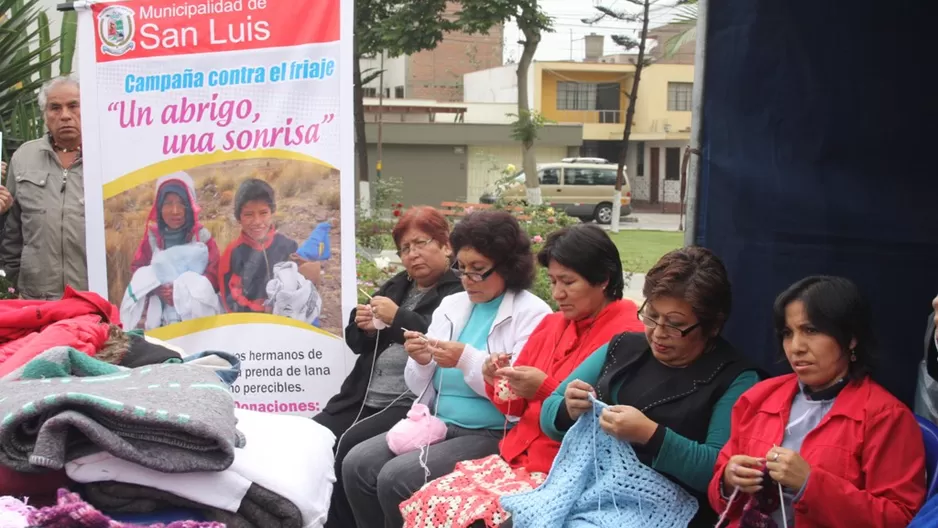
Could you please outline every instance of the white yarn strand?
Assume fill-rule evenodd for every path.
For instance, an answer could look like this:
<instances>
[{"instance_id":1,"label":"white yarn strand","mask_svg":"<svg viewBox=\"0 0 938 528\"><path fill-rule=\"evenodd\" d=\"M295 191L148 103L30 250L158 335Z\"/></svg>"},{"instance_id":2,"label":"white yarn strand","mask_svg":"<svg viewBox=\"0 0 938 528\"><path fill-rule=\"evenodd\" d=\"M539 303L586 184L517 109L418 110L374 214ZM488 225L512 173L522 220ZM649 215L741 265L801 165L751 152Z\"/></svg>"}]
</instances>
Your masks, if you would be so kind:
<instances>
[{"instance_id":1,"label":"white yarn strand","mask_svg":"<svg viewBox=\"0 0 938 528\"><path fill-rule=\"evenodd\" d=\"M778 490L779 490L780 506L783 523L783 527L786 528L788 527L787 516L785 505L785 502L782 485L777 482Z\"/></svg>"},{"instance_id":2,"label":"white yarn strand","mask_svg":"<svg viewBox=\"0 0 938 528\"><path fill-rule=\"evenodd\" d=\"M394 406L393 405L412 392L408 389L393 399L389 404L379 411L372 415L360 420L362 414L365 406L365 401L373 379L378 352L381 330L377 330L375 337L375 344L371 368L369 374L369 378L360 408L353 423L339 438L336 445L336 453L338 453L343 439L348 432L357 425L377 416Z\"/></svg>"},{"instance_id":3,"label":"white yarn strand","mask_svg":"<svg viewBox=\"0 0 938 528\"><path fill-rule=\"evenodd\" d=\"M736 498L739 492L739 487L734 487L734 489L728 500L726 507L720 516L714 528L719 528L723 525Z\"/></svg>"},{"instance_id":4,"label":"white yarn strand","mask_svg":"<svg viewBox=\"0 0 938 528\"><path fill-rule=\"evenodd\" d=\"M431 473L428 465L429 453L429 449L432 438L431 422L427 420L427 440L425 444L420 447L420 454L418 457L418 461L421 467L424 471L424 486L428 484ZM437 419L438 412L438 408L443 386L444 374L440 370L440 381L439 386L436 390L435 400L430 415ZM424 336L420 338L427 342L427 345L432 348L439 348L431 344L429 339ZM430 382L432 387L432 376ZM437 345L440 343L437 339ZM435 357L432 359L435 361ZM436 367L439 369L439 365Z\"/></svg>"}]
</instances>

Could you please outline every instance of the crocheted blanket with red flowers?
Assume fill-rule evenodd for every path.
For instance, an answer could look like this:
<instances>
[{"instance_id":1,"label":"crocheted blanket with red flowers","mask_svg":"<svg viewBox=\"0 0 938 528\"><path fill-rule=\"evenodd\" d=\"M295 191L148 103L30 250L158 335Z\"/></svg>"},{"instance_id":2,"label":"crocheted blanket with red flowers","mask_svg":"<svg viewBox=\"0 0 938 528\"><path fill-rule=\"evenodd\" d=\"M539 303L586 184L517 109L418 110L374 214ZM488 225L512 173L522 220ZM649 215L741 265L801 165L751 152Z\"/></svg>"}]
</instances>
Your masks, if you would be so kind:
<instances>
[{"instance_id":1,"label":"crocheted blanket with red flowers","mask_svg":"<svg viewBox=\"0 0 938 528\"><path fill-rule=\"evenodd\" d=\"M544 482L546 475L542 473L529 473L522 468L514 469L497 454L486 458L458 463L452 473L429 482L409 499L401 504L400 509L404 519L404 528L414 528L430 526L437 528L466 528L473 523L482 520L488 528L495 528L507 520L510 515L498 504L500 496L531 491Z\"/></svg>"}]
</instances>

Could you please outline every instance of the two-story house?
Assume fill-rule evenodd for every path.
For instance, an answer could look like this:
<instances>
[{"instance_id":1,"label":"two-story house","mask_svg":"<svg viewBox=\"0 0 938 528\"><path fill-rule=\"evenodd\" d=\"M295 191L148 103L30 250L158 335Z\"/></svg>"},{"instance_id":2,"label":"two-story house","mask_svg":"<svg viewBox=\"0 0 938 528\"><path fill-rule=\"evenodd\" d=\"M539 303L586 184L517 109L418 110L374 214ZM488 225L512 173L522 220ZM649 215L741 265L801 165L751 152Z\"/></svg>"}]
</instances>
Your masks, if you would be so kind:
<instances>
[{"instance_id":1,"label":"two-story house","mask_svg":"<svg viewBox=\"0 0 938 528\"><path fill-rule=\"evenodd\" d=\"M688 57L693 57L692 43L690 52L683 48L669 60L652 51L653 64L643 69L626 161L634 205L675 212L680 209L680 169L684 147L689 143L694 66ZM582 124L583 138L580 155L586 157L600 157L616 163L620 155L626 111L635 71L634 56L624 54L604 56L602 52L602 36L587 36L587 59L583 62L555 61L534 63L529 71L528 94L533 108L549 120L559 124ZM506 65L465 75L465 101L470 102L517 103L516 65ZM662 42L672 33L666 27L650 33Z\"/></svg>"}]
</instances>

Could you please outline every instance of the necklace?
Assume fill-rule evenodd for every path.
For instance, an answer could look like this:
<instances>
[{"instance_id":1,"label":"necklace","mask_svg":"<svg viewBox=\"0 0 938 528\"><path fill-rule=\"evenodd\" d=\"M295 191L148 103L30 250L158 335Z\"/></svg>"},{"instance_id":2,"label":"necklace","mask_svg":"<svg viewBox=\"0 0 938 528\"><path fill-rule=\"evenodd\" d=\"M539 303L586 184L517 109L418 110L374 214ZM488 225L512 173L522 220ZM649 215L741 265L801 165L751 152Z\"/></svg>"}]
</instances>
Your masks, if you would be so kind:
<instances>
[{"instance_id":1,"label":"necklace","mask_svg":"<svg viewBox=\"0 0 938 528\"><path fill-rule=\"evenodd\" d=\"M81 145L74 148L70 148L62 147L57 144L53 142L52 145L54 150L64 153L75 152L81 152L82 148Z\"/></svg>"},{"instance_id":2,"label":"necklace","mask_svg":"<svg viewBox=\"0 0 938 528\"><path fill-rule=\"evenodd\" d=\"M51 133L47 133L48 140L54 151L65 153L76 152L81 152L82 148L80 144L76 147L72 148L63 147L57 144L53 137Z\"/></svg>"}]
</instances>

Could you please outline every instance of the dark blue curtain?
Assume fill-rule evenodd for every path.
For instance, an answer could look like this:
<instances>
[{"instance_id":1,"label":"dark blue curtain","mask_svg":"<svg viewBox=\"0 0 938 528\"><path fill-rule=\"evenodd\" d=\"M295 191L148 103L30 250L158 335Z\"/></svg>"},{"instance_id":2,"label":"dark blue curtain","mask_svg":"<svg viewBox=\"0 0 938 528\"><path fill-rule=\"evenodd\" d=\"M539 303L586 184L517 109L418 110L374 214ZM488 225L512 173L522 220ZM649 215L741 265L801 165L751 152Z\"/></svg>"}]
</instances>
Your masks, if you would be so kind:
<instances>
[{"instance_id":1,"label":"dark blue curtain","mask_svg":"<svg viewBox=\"0 0 938 528\"><path fill-rule=\"evenodd\" d=\"M705 80L703 169L701 174L697 242L715 250L728 266L734 290L734 311L725 334L754 361L774 373L786 372L771 325L772 299L793 282L810 274L837 274L854 280L872 303L880 346L876 378L906 403L912 404L917 362L923 357L923 337L931 300L938 292L938 86L936 80L938 40L933 29L938 13L934 2L905 2L810 0L711 0Z\"/></svg>"}]
</instances>

